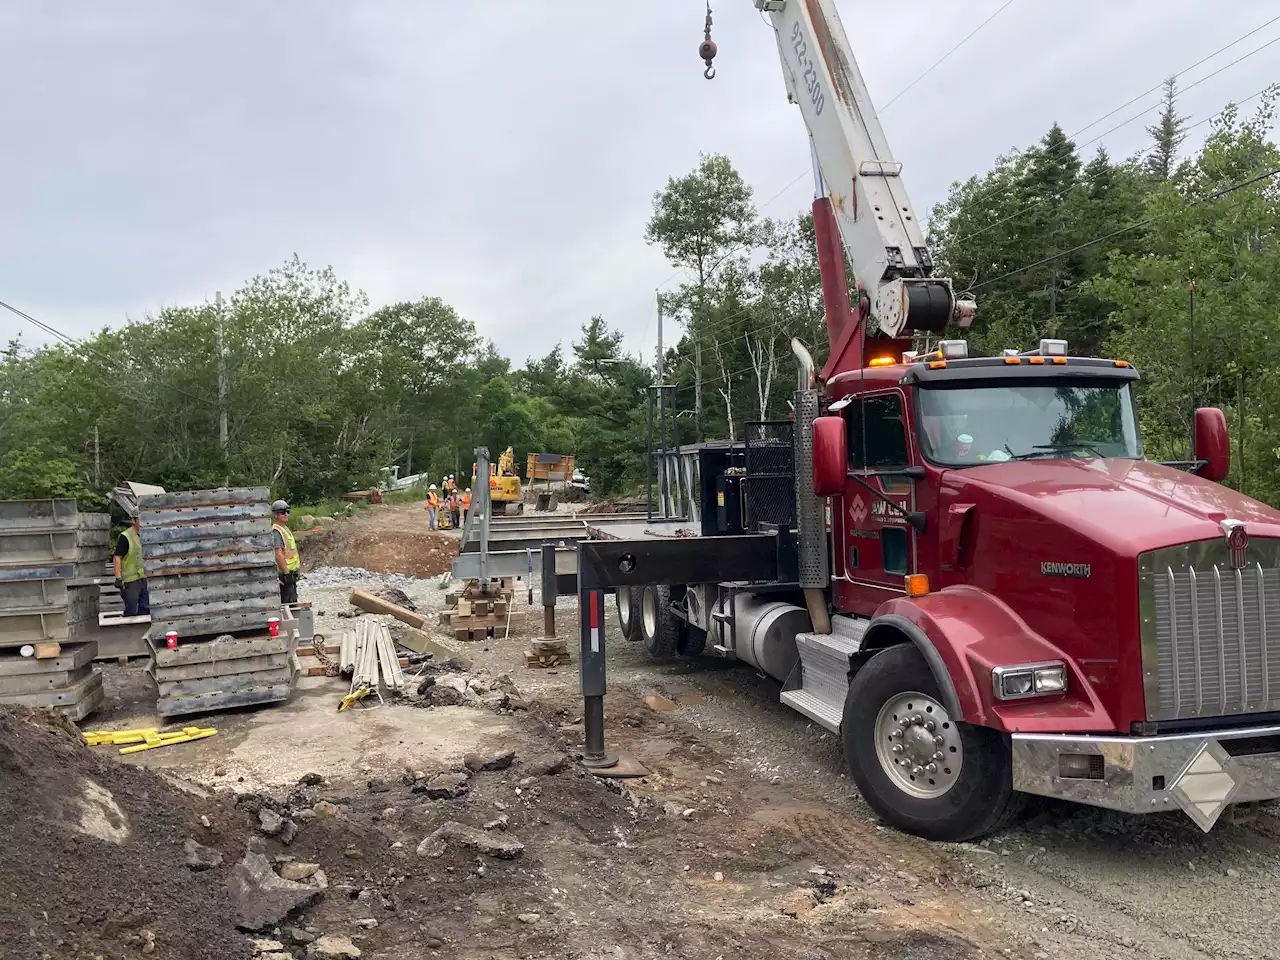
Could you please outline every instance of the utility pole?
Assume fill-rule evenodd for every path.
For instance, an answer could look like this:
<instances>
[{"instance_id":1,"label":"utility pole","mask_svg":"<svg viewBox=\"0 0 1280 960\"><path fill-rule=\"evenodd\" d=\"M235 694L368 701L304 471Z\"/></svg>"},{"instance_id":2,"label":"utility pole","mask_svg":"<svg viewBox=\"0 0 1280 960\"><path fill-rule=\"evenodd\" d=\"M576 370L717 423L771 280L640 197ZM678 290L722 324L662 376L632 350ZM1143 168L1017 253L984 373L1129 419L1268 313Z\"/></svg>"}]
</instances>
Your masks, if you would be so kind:
<instances>
[{"instance_id":1,"label":"utility pole","mask_svg":"<svg viewBox=\"0 0 1280 960\"><path fill-rule=\"evenodd\" d=\"M695 418L697 439L700 444L702 440L702 373L701 344L699 339L695 336Z\"/></svg>"},{"instance_id":2,"label":"utility pole","mask_svg":"<svg viewBox=\"0 0 1280 960\"><path fill-rule=\"evenodd\" d=\"M94 486L95 490L100 490L100 447L99 428L95 423L94 432Z\"/></svg>"},{"instance_id":3,"label":"utility pole","mask_svg":"<svg viewBox=\"0 0 1280 960\"><path fill-rule=\"evenodd\" d=\"M216 326L216 342L218 358L218 395L219 417L219 440L225 463L228 444L227 394L228 390L223 334L223 326L222 295L219 290L215 294Z\"/></svg>"}]
</instances>

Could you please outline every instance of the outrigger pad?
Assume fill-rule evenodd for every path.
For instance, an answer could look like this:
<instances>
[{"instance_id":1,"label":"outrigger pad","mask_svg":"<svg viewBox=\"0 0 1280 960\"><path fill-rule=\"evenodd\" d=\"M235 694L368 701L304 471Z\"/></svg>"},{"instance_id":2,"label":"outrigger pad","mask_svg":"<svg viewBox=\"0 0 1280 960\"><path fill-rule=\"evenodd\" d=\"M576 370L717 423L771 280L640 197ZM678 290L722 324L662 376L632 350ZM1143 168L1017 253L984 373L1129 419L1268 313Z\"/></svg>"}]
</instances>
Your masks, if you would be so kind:
<instances>
[{"instance_id":1,"label":"outrigger pad","mask_svg":"<svg viewBox=\"0 0 1280 960\"><path fill-rule=\"evenodd\" d=\"M633 756L623 753L618 753L616 765L604 768L588 768L593 775L606 778L637 778L650 775L650 771Z\"/></svg>"}]
</instances>

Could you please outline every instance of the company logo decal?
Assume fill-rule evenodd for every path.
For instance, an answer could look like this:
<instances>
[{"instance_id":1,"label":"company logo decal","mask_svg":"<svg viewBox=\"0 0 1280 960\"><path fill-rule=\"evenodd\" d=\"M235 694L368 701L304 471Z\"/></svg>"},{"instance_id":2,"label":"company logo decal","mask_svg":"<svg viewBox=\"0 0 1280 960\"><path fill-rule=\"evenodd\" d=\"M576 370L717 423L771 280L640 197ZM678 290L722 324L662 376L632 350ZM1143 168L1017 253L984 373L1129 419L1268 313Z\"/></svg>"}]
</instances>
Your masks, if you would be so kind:
<instances>
[{"instance_id":1,"label":"company logo decal","mask_svg":"<svg viewBox=\"0 0 1280 960\"><path fill-rule=\"evenodd\" d=\"M850 503L848 511L850 519L854 524L861 524L866 518L868 514L866 506L864 501L860 495L855 495Z\"/></svg>"},{"instance_id":2,"label":"company logo decal","mask_svg":"<svg viewBox=\"0 0 1280 960\"><path fill-rule=\"evenodd\" d=\"M1042 575L1049 576L1080 578L1091 578L1091 565L1086 563L1076 563L1049 561L1043 561L1040 566Z\"/></svg>"},{"instance_id":3,"label":"company logo decal","mask_svg":"<svg viewBox=\"0 0 1280 960\"><path fill-rule=\"evenodd\" d=\"M1220 524L1224 532L1229 552L1230 566L1234 569L1240 569L1244 567L1246 559L1246 553L1249 537L1243 521L1223 520Z\"/></svg>"}]
</instances>

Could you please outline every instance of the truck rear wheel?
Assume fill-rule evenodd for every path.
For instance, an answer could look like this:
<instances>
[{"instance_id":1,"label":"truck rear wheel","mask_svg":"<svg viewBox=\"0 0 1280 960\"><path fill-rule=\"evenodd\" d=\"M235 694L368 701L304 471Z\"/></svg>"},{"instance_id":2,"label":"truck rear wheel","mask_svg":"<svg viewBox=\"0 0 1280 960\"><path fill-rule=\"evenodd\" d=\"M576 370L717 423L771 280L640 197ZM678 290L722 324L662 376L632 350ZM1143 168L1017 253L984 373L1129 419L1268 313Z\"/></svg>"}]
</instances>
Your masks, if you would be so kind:
<instances>
[{"instance_id":1,"label":"truck rear wheel","mask_svg":"<svg viewBox=\"0 0 1280 960\"><path fill-rule=\"evenodd\" d=\"M628 641L635 641L641 638L639 625L641 600L641 589L627 586L619 586L616 592L616 601L619 623L624 638Z\"/></svg>"},{"instance_id":2,"label":"truck rear wheel","mask_svg":"<svg viewBox=\"0 0 1280 960\"><path fill-rule=\"evenodd\" d=\"M671 658L678 647L685 624L671 610L671 587L667 585L646 585L643 589L640 602L640 634L646 650L652 658L661 660Z\"/></svg>"},{"instance_id":3,"label":"truck rear wheel","mask_svg":"<svg viewBox=\"0 0 1280 960\"><path fill-rule=\"evenodd\" d=\"M853 678L846 697L841 730L846 761L861 794L879 815L903 831L934 840L960 842L1002 829L1016 817L1026 797L1012 790L1011 753L1008 738L996 731L958 722L947 713L931 669L917 649L908 642L877 653Z\"/></svg>"}]
</instances>

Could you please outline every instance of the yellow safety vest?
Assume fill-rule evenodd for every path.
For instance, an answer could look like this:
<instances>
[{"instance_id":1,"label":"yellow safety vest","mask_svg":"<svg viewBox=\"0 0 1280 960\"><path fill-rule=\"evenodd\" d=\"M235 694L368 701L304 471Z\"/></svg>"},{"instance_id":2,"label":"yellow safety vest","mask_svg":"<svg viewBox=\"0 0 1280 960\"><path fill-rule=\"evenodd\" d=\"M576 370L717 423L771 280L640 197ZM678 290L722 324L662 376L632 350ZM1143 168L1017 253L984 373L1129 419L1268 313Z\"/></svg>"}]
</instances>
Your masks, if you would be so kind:
<instances>
[{"instance_id":1,"label":"yellow safety vest","mask_svg":"<svg viewBox=\"0 0 1280 960\"><path fill-rule=\"evenodd\" d=\"M126 539L129 545L128 552L121 562L121 579L125 584L146 578L142 553L142 547L138 533L130 526L123 531L121 535Z\"/></svg>"},{"instance_id":2,"label":"yellow safety vest","mask_svg":"<svg viewBox=\"0 0 1280 960\"><path fill-rule=\"evenodd\" d=\"M300 560L294 536L291 530L286 526L278 524L273 524L271 529L280 533L283 543L283 549L285 560L286 572L296 572L300 567Z\"/></svg>"}]
</instances>

